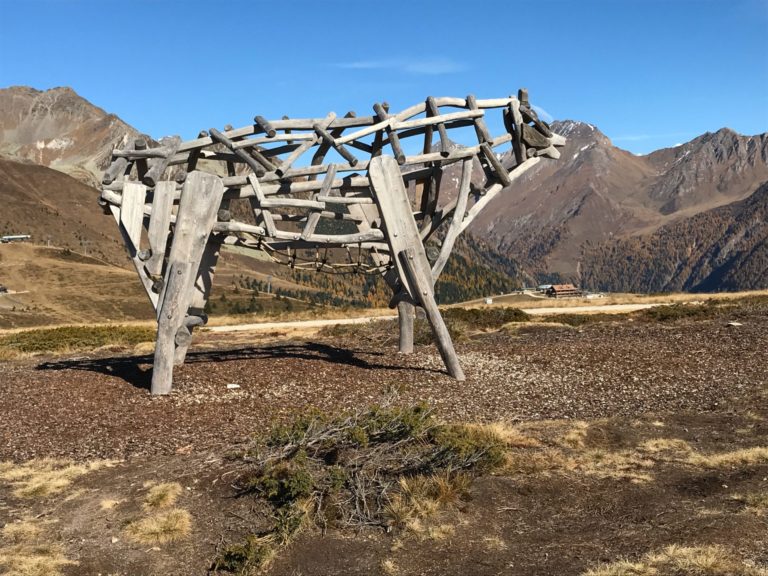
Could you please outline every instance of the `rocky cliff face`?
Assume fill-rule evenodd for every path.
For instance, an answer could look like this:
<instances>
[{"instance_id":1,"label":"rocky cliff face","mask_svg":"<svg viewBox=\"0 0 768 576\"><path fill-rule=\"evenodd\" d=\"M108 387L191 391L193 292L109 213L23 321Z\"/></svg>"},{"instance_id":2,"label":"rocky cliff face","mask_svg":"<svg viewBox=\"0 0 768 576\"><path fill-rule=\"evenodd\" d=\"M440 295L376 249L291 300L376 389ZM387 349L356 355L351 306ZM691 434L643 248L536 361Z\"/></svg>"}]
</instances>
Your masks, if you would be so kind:
<instances>
[{"instance_id":1,"label":"rocky cliff face","mask_svg":"<svg viewBox=\"0 0 768 576\"><path fill-rule=\"evenodd\" d=\"M0 154L8 158L28 160L67 173L90 185L96 185L115 145L137 135L137 131L115 116L93 105L69 88L57 88L41 91L26 87L12 87L0 91Z\"/></svg>"},{"instance_id":2,"label":"rocky cliff face","mask_svg":"<svg viewBox=\"0 0 768 576\"><path fill-rule=\"evenodd\" d=\"M585 248L648 235L662 227L749 197L763 181L768 180L768 135L742 136L728 129L706 134L678 147L660 150L646 156L637 156L613 146L609 139L592 125L573 121L553 122L553 130L569 138L560 160L542 162L493 201L470 230L510 257L519 259L525 268L542 278L555 277L581 282L582 252Z\"/></svg>"}]
</instances>

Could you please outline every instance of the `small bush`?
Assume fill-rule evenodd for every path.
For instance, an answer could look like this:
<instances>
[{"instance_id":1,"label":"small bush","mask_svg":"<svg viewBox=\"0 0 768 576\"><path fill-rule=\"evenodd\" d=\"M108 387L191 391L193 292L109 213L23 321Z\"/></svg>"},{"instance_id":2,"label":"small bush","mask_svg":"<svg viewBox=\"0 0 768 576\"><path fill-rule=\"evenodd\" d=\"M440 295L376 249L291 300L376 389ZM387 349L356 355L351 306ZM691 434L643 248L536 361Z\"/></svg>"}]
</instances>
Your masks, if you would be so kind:
<instances>
[{"instance_id":1,"label":"small bush","mask_svg":"<svg viewBox=\"0 0 768 576\"><path fill-rule=\"evenodd\" d=\"M678 304L657 306L640 311L636 313L636 317L641 320L659 322L667 322L688 319L697 320L711 318L717 315L721 308L718 304L712 301L708 301L707 303L699 305L695 304Z\"/></svg>"}]
</instances>

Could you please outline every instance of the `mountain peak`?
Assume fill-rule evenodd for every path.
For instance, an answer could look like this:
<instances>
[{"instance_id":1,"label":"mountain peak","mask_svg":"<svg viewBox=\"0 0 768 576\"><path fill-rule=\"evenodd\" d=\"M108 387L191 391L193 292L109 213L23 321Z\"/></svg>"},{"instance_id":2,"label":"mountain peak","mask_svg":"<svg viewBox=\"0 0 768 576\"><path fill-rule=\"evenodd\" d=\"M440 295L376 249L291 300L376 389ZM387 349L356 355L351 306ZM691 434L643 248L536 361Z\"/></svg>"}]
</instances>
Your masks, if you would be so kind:
<instances>
[{"instance_id":1,"label":"mountain peak","mask_svg":"<svg viewBox=\"0 0 768 576\"><path fill-rule=\"evenodd\" d=\"M594 125L589 123L573 120L565 119L567 120L556 120L552 122L551 127L554 132L567 138L569 142L574 141L595 142L608 145L612 145L610 139Z\"/></svg>"}]
</instances>

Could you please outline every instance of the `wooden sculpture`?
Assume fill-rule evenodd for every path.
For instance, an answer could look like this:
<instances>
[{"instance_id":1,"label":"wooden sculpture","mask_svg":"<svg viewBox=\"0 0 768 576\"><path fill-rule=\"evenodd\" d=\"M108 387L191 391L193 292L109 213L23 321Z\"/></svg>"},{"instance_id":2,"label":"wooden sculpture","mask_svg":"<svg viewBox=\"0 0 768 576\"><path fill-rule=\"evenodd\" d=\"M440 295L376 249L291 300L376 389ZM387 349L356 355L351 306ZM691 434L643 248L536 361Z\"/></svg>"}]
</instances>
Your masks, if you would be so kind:
<instances>
[{"instance_id":1,"label":"wooden sculpture","mask_svg":"<svg viewBox=\"0 0 768 576\"><path fill-rule=\"evenodd\" d=\"M165 138L156 143L142 137L112 153L112 162L104 174L100 201L105 211L114 215L139 277L156 311L158 324L151 393L164 395L171 391L173 366L183 363L195 327L206 324L204 309L210 295L218 255L223 243L285 255L289 263L302 251L344 250L368 255L353 264L359 269L381 274L394 295L390 306L399 308L400 352L413 351L413 305L423 307L449 374L459 380L465 378L433 293L435 283L449 257L456 239L493 197L544 157L557 158L565 140L538 118L522 89L516 98L430 98L395 115L384 104L375 104L373 116L357 117L353 112L340 119L333 112L324 118L268 120L258 115L251 126L201 132L197 139L183 142L178 138ZM460 167L457 193L441 198L441 176ZM500 108L506 133L493 138L486 122L486 112ZM353 233L321 233L324 219L351 221ZM234 219L230 204L234 199L248 199L250 221ZM441 228L441 250L430 264L424 243ZM471 146L455 145L448 136L468 127L477 139ZM312 263L320 271L344 265L322 257ZM486 174L480 187L472 179L473 166ZM511 146L505 166L494 148ZM411 154L416 137L420 153Z\"/></svg>"}]
</instances>

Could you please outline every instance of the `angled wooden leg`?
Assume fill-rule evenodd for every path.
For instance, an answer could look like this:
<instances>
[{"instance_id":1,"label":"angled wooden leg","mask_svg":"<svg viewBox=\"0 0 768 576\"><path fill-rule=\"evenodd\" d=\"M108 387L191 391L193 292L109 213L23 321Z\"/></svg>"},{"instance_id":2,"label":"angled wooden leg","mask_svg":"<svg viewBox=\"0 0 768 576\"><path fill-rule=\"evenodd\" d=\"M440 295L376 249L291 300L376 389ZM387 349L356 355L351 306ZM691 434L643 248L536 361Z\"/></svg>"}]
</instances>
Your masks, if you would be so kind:
<instances>
[{"instance_id":1,"label":"angled wooden leg","mask_svg":"<svg viewBox=\"0 0 768 576\"><path fill-rule=\"evenodd\" d=\"M197 327L206 325L208 318L204 311L211 292L215 271L222 244L222 239L216 235L212 235L205 247L195 281L194 286L192 300L183 323L176 333L175 342L174 365L178 366L184 363L188 349L191 344L193 330Z\"/></svg>"},{"instance_id":2,"label":"angled wooden leg","mask_svg":"<svg viewBox=\"0 0 768 576\"><path fill-rule=\"evenodd\" d=\"M173 239L166 269L164 285L158 308L158 328L152 380L152 394L168 394L171 389L177 335L184 325L188 310L194 299L195 283L204 251L209 239L223 195L224 189L221 179L214 175L200 172L192 172L186 179L179 203ZM182 331L181 337L182 343L185 338Z\"/></svg>"},{"instance_id":3,"label":"angled wooden leg","mask_svg":"<svg viewBox=\"0 0 768 576\"><path fill-rule=\"evenodd\" d=\"M387 240L394 259L401 286L408 292L412 300L424 308L436 339L438 348L450 375L459 380L465 379L449 334L434 298L432 274L413 214L411 205L402 178L399 166L393 157L380 156L372 159L369 165L369 175L371 186L385 226Z\"/></svg>"},{"instance_id":4,"label":"angled wooden leg","mask_svg":"<svg viewBox=\"0 0 768 576\"><path fill-rule=\"evenodd\" d=\"M450 335L434 298L428 262L425 255L422 262L414 248L407 248L399 254L403 265L403 270L413 291L412 295L420 304L424 310L433 332L442 358L450 375L458 380L465 381L465 376L458 360Z\"/></svg>"},{"instance_id":5,"label":"angled wooden leg","mask_svg":"<svg viewBox=\"0 0 768 576\"><path fill-rule=\"evenodd\" d=\"M414 322L415 308L410 302L400 301L397 306L398 310L399 330L399 352L403 354L412 354L414 345Z\"/></svg>"}]
</instances>

